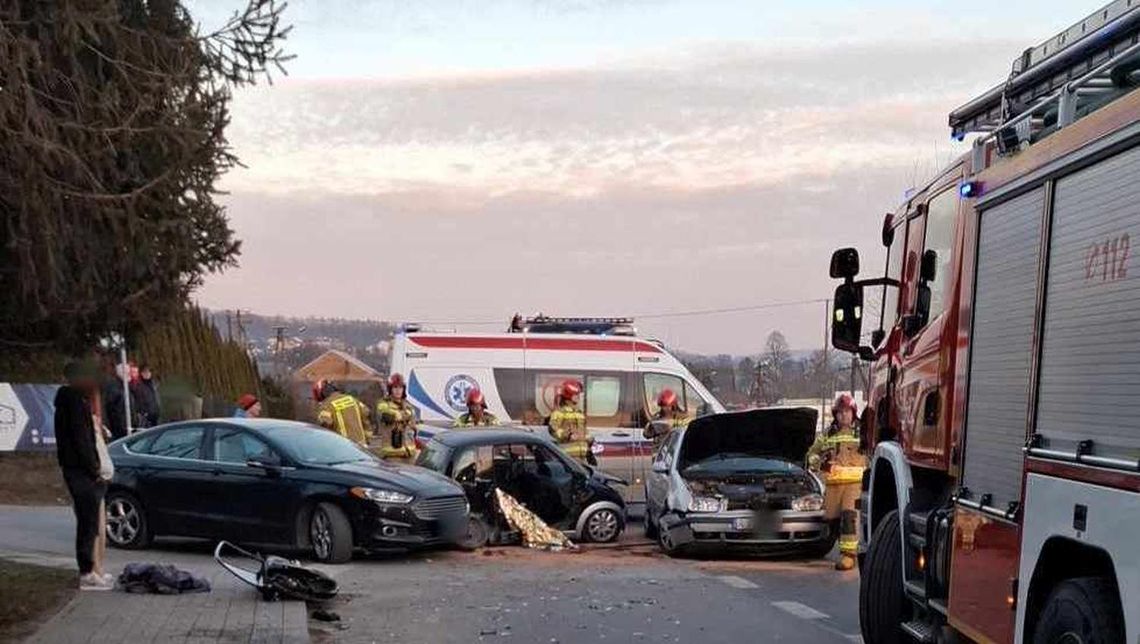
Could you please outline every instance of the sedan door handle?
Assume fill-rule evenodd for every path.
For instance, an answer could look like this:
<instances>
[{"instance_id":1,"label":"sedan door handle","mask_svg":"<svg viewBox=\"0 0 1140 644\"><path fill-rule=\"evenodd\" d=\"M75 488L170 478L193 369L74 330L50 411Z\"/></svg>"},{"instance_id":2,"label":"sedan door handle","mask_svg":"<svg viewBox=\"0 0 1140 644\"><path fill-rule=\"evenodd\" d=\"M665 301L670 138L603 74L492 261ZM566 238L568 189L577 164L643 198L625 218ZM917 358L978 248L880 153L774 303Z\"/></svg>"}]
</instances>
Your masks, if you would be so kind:
<instances>
[{"instance_id":1,"label":"sedan door handle","mask_svg":"<svg viewBox=\"0 0 1140 644\"><path fill-rule=\"evenodd\" d=\"M612 435L616 437L629 437L631 433L625 432L614 432Z\"/></svg>"}]
</instances>

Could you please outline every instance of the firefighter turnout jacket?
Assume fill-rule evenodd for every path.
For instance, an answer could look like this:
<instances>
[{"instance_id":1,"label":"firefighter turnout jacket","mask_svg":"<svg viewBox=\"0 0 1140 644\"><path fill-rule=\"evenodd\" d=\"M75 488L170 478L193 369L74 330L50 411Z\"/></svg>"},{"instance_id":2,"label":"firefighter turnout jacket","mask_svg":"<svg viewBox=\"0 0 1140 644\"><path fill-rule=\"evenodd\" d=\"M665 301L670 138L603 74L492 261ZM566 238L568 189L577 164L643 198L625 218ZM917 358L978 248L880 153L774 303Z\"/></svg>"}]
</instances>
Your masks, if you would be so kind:
<instances>
[{"instance_id":1,"label":"firefighter turnout jacket","mask_svg":"<svg viewBox=\"0 0 1140 644\"><path fill-rule=\"evenodd\" d=\"M838 427L833 424L824 435L818 438L809 451L808 460L810 468L814 471L823 471L826 484L824 503L824 515L839 532L838 542L841 555L851 557L855 555L858 543L857 532L858 515L855 504L859 496L863 471L866 466L866 458L861 452L858 426Z\"/></svg>"},{"instance_id":2,"label":"firefighter turnout jacket","mask_svg":"<svg viewBox=\"0 0 1140 644\"><path fill-rule=\"evenodd\" d=\"M643 429L643 437L653 441L653 449L656 450L664 443L673 430L687 426L691 420L690 417L682 415L675 415L671 418L665 418L661 412L658 412L650 423ZM669 429L665 431L661 431L660 426L663 421L669 423Z\"/></svg>"},{"instance_id":3,"label":"firefighter turnout jacket","mask_svg":"<svg viewBox=\"0 0 1140 644\"><path fill-rule=\"evenodd\" d=\"M377 404L377 415L379 423L381 446L381 455L385 458L410 458L416 455L415 439L414 435L416 420L415 408L404 398L394 398L388 395Z\"/></svg>"},{"instance_id":4,"label":"firefighter turnout jacket","mask_svg":"<svg viewBox=\"0 0 1140 644\"><path fill-rule=\"evenodd\" d=\"M367 445L368 438L369 414L365 405L351 395L341 392L334 392L319 403L317 409L317 418L320 425L337 433L361 445Z\"/></svg>"},{"instance_id":5,"label":"firefighter turnout jacket","mask_svg":"<svg viewBox=\"0 0 1140 644\"><path fill-rule=\"evenodd\" d=\"M572 404L564 403L552 412L549 418L548 427L550 433L560 445L571 457L585 461L590 458L590 442L588 438L585 414Z\"/></svg>"},{"instance_id":6,"label":"firefighter turnout jacket","mask_svg":"<svg viewBox=\"0 0 1140 644\"><path fill-rule=\"evenodd\" d=\"M494 415L488 412L484 411L482 418L478 420L469 412L462 414L456 418L453 424L454 428L473 427L496 426L501 424Z\"/></svg>"}]
</instances>

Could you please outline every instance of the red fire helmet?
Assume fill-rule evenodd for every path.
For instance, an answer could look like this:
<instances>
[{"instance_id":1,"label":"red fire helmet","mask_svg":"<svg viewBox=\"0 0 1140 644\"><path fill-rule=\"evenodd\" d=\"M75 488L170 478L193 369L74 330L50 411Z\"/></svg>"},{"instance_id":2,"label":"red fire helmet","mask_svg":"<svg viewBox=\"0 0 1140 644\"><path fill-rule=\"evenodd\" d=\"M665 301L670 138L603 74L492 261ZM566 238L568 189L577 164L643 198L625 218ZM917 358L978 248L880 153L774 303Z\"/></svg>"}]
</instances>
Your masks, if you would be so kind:
<instances>
[{"instance_id":1,"label":"red fire helmet","mask_svg":"<svg viewBox=\"0 0 1140 644\"><path fill-rule=\"evenodd\" d=\"M582 387L577 381L571 380L567 380L562 383L560 394L561 398L565 400L579 396L582 391Z\"/></svg>"},{"instance_id":2,"label":"red fire helmet","mask_svg":"<svg viewBox=\"0 0 1140 644\"><path fill-rule=\"evenodd\" d=\"M662 390L659 394L657 401L658 406L662 408L670 408L675 406L678 401L676 393L670 389L667 388Z\"/></svg>"},{"instance_id":3,"label":"red fire helmet","mask_svg":"<svg viewBox=\"0 0 1140 644\"><path fill-rule=\"evenodd\" d=\"M477 388L473 388L467 392L466 403L469 406L476 405L486 407L485 399L483 393Z\"/></svg>"}]
</instances>

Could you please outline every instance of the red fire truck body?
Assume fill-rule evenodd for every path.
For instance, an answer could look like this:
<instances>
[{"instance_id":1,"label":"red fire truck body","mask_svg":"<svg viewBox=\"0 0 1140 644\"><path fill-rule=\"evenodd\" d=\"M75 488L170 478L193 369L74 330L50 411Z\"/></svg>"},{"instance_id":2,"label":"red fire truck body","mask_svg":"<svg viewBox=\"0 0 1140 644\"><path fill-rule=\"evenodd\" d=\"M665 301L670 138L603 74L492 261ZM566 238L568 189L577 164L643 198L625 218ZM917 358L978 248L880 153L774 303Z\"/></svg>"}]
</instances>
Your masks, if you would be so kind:
<instances>
[{"instance_id":1,"label":"red fire truck body","mask_svg":"<svg viewBox=\"0 0 1140 644\"><path fill-rule=\"evenodd\" d=\"M1071 29L1022 55L1009 82L950 114L956 136L982 131L971 150L886 218L882 233L888 256L884 278L855 282L859 261L853 248L835 252L831 275L845 280L836 290L833 345L872 360L872 385L862 426L874 445L860 500L860 617L865 642L941 641L960 636L981 642L1140 642L1140 318L1140 193L1140 90L1140 3L1115 2ZM883 288L882 322L867 344L862 333L863 289Z\"/></svg>"}]
</instances>

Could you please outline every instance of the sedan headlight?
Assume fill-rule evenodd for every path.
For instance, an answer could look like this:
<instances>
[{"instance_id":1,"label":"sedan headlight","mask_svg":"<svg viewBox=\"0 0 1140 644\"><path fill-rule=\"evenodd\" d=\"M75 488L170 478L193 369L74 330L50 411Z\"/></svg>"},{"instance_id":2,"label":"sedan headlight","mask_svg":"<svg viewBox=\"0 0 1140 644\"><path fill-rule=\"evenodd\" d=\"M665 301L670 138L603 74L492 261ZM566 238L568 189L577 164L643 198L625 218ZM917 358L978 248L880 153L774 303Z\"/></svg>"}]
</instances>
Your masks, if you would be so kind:
<instances>
[{"instance_id":1,"label":"sedan headlight","mask_svg":"<svg viewBox=\"0 0 1140 644\"><path fill-rule=\"evenodd\" d=\"M804 512L809 511L820 511L823 507L823 497L818 494L808 494L794 499L791 504L791 510Z\"/></svg>"},{"instance_id":2,"label":"sedan headlight","mask_svg":"<svg viewBox=\"0 0 1140 644\"><path fill-rule=\"evenodd\" d=\"M379 503L404 504L410 503L414 499L413 495L393 490L363 487L353 487L350 491L353 495L359 498L374 501Z\"/></svg>"},{"instance_id":3,"label":"sedan headlight","mask_svg":"<svg viewBox=\"0 0 1140 644\"><path fill-rule=\"evenodd\" d=\"M695 496L690 500L688 511L702 513L707 513L718 512L722 510L722 503L721 499L710 497L699 497Z\"/></svg>"}]
</instances>

